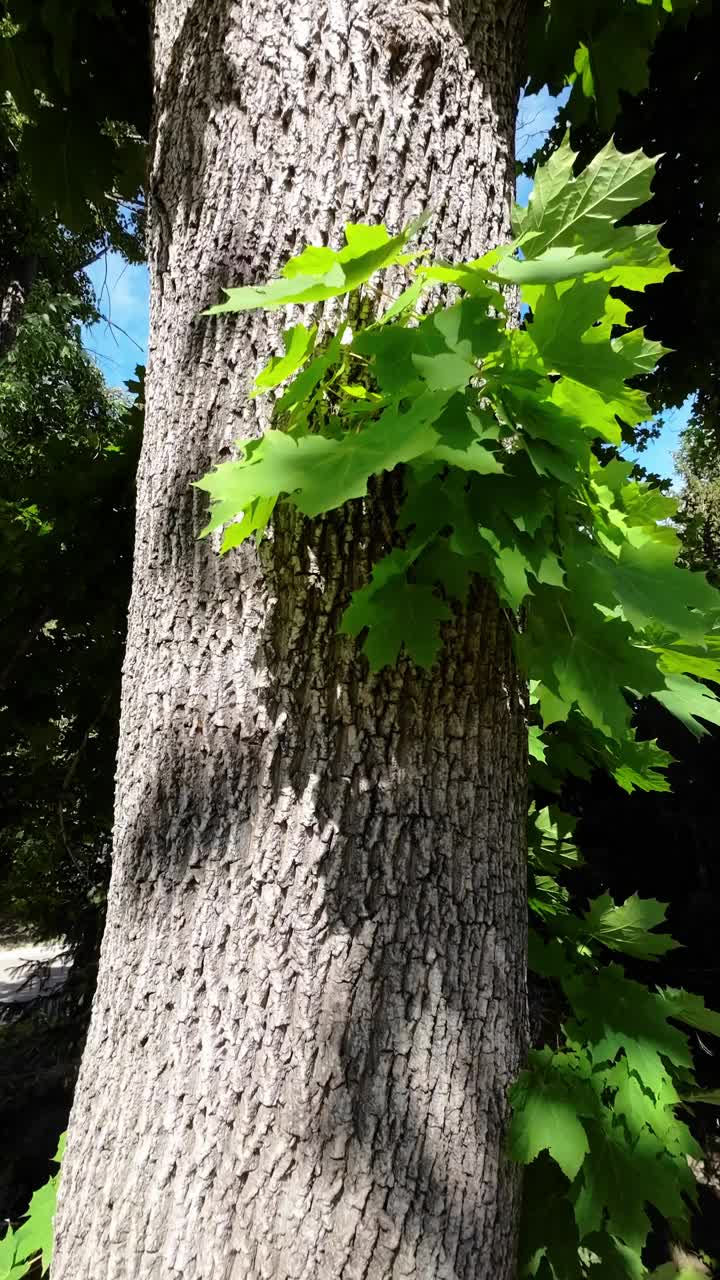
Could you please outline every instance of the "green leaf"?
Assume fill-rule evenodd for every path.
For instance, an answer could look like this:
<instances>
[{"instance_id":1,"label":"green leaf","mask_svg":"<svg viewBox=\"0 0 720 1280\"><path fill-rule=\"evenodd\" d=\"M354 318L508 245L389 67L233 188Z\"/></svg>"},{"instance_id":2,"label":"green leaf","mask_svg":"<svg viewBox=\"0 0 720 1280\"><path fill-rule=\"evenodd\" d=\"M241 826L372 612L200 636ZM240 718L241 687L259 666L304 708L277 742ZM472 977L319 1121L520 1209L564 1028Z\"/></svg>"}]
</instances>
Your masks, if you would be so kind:
<instances>
[{"instance_id":1,"label":"green leaf","mask_svg":"<svg viewBox=\"0 0 720 1280\"><path fill-rule=\"evenodd\" d=\"M581 1238L599 1230L604 1226L606 1213L610 1233L638 1251L643 1247L649 1231L650 1223L643 1206L645 1199L651 1199L644 1184L640 1190L637 1181L637 1168L625 1134L620 1125L594 1124L589 1121L588 1128L593 1155L583 1166L582 1184L579 1189L574 1204L575 1217Z\"/></svg>"},{"instance_id":2,"label":"green leaf","mask_svg":"<svg viewBox=\"0 0 720 1280\"><path fill-rule=\"evenodd\" d=\"M709 680L720 685L720 660L713 656L702 656L696 653L688 653L673 646L653 646L653 650L658 654L660 659L659 664L662 671L675 674L684 673L697 677L702 680Z\"/></svg>"},{"instance_id":3,"label":"green leaf","mask_svg":"<svg viewBox=\"0 0 720 1280\"><path fill-rule=\"evenodd\" d=\"M546 746L543 737L543 731L538 725L530 725L528 731L528 751L531 758L544 762L546 758Z\"/></svg>"},{"instance_id":4,"label":"green leaf","mask_svg":"<svg viewBox=\"0 0 720 1280\"><path fill-rule=\"evenodd\" d=\"M584 1242L587 1248L598 1261L591 1264L583 1274L591 1280L646 1280L647 1275L640 1250L628 1246L607 1232L608 1231L589 1233Z\"/></svg>"},{"instance_id":5,"label":"green leaf","mask_svg":"<svg viewBox=\"0 0 720 1280\"><path fill-rule=\"evenodd\" d=\"M647 1125L653 1126L658 1108L658 1103L650 1091L644 1089L640 1080L636 1073L629 1070L627 1060L623 1058L602 1074L601 1080L604 1087L616 1088L611 1104L613 1116L622 1118L630 1142L634 1144ZM660 1113L668 1109L663 1104L660 1108ZM670 1106L670 1115L672 1121L672 1110Z\"/></svg>"},{"instance_id":6,"label":"green leaf","mask_svg":"<svg viewBox=\"0 0 720 1280\"><path fill-rule=\"evenodd\" d=\"M59 1171L42 1187L33 1194L24 1223L15 1231L9 1229L0 1243L0 1280L10 1280L13 1276L19 1280L28 1273L28 1260L42 1255L42 1272L44 1276L51 1264L53 1248L53 1224L59 1179ZM54 1163L60 1164L64 1154L66 1135L60 1137Z\"/></svg>"},{"instance_id":7,"label":"green leaf","mask_svg":"<svg viewBox=\"0 0 720 1280\"><path fill-rule=\"evenodd\" d=\"M559 407L575 415L584 421L587 428L596 436L618 445L622 439L621 429L617 421L618 417L630 425L635 425L650 418L651 413L647 399L642 392L625 387L615 395L605 395L570 378L560 378L553 384L551 398Z\"/></svg>"},{"instance_id":8,"label":"green leaf","mask_svg":"<svg viewBox=\"0 0 720 1280\"><path fill-rule=\"evenodd\" d=\"M394 665L403 649L418 666L428 669L432 666L440 647L440 625L452 618L451 609L435 593L432 587L408 582L404 575L400 575L378 589L376 584L355 593L343 617L340 631L357 637L367 627L368 633L363 648L369 662L371 671L376 671L387 665Z\"/></svg>"},{"instance_id":9,"label":"green leaf","mask_svg":"<svg viewBox=\"0 0 720 1280\"><path fill-rule=\"evenodd\" d=\"M600 1110L600 1123L588 1125L591 1150L583 1169L581 1186L575 1200L576 1217L581 1234L585 1236L601 1227L606 1213L605 1229L634 1249L641 1250L645 1240L648 1224L644 1205L652 1202L679 1232L687 1225L687 1208L681 1194L693 1195L693 1180L687 1162L687 1155L699 1156L700 1150L683 1124L675 1119L672 1104L679 1100L672 1086L668 1086L668 1104L657 1104L622 1060L607 1073L599 1072L594 1077L600 1096L609 1089L615 1090L613 1100Z\"/></svg>"},{"instance_id":10,"label":"green leaf","mask_svg":"<svg viewBox=\"0 0 720 1280\"><path fill-rule=\"evenodd\" d=\"M639 533L636 539L623 543L617 562L607 561L605 569L611 582L613 594L622 607L626 618L637 631L654 624L661 624L677 635L692 640L702 640L707 628L707 618L717 611L720 598L715 588L711 587L703 574L678 567L675 562L679 546Z\"/></svg>"},{"instance_id":11,"label":"green leaf","mask_svg":"<svg viewBox=\"0 0 720 1280\"><path fill-rule=\"evenodd\" d=\"M588 48L581 44L575 59L578 87L582 87L584 97L593 101L598 124L603 132L610 132L620 109L620 93L639 94L648 84L648 60L661 20L651 0L639 0L640 8L624 5L600 30L594 29ZM577 101L571 109L571 114L579 118L585 114ZM614 11L609 5L606 10L609 17Z\"/></svg>"},{"instance_id":12,"label":"green leaf","mask_svg":"<svg viewBox=\"0 0 720 1280\"><path fill-rule=\"evenodd\" d=\"M299 372L277 402L275 409L278 415L286 413L299 415L300 421L304 424L315 403L315 396L326 380L326 376L340 358L341 342L339 337L335 337L321 353L311 360L309 364ZM295 418L291 419L295 426Z\"/></svg>"},{"instance_id":13,"label":"green leaf","mask_svg":"<svg viewBox=\"0 0 720 1280\"><path fill-rule=\"evenodd\" d=\"M628 524L653 527L659 522L670 520L677 514L678 501L647 484L628 480L627 465L615 460L601 469L602 482L611 485L613 472L618 474L618 483L615 490L626 514ZM618 472L618 468L623 468L623 475Z\"/></svg>"},{"instance_id":14,"label":"green leaf","mask_svg":"<svg viewBox=\"0 0 720 1280\"><path fill-rule=\"evenodd\" d=\"M240 546L252 534L256 534L256 540L260 539L269 522L277 502L277 497L257 498L245 509L242 519L229 524L225 529L221 545L221 552L224 553L236 546Z\"/></svg>"},{"instance_id":15,"label":"green leaf","mask_svg":"<svg viewBox=\"0 0 720 1280\"><path fill-rule=\"evenodd\" d=\"M657 240L657 227L632 228L637 238L620 248L610 247L603 252L583 253L578 245L554 245L535 257L523 258L507 256L496 265L492 273L500 279L523 286L523 301L533 308L537 299L534 287L566 281L586 276L599 276L610 285L640 292L651 284L661 283L676 268L670 263L669 251L660 246Z\"/></svg>"},{"instance_id":16,"label":"green leaf","mask_svg":"<svg viewBox=\"0 0 720 1280\"><path fill-rule=\"evenodd\" d=\"M582 42L580 42L574 58L574 66L576 74L580 79L583 92L586 97L595 97L595 87L590 58L590 53L587 45Z\"/></svg>"},{"instance_id":17,"label":"green leaf","mask_svg":"<svg viewBox=\"0 0 720 1280\"><path fill-rule=\"evenodd\" d=\"M57 1175L34 1193L30 1202L27 1219L15 1234L16 1255L18 1259L24 1260L38 1253L42 1254L44 1271L50 1265L53 1241L53 1222L57 1193Z\"/></svg>"},{"instance_id":18,"label":"green leaf","mask_svg":"<svg viewBox=\"0 0 720 1280\"><path fill-rule=\"evenodd\" d=\"M579 1118L596 1114L597 1105L593 1092L578 1073L578 1058L572 1054L553 1054L549 1048L530 1052L528 1065L510 1091L513 1113L509 1133L510 1152L513 1158L523 1164L529 1164L543 1151L547 1151L569 1180L574 1180L590 1149L585 1128Z\"/></svg>"},{"instance_id":19,"label":"green leaf","mask_svg":"<svg viewBox=\"0 0 720 1280\"><path fill-rule=\"evenodd\" d=\"M253 395L259 394L277 386L290 377L305 363L313 349L317 332L317 325L309 329L299 324L283 332L283 340L285 348L285 356L272 358L255 380Z\"/></svg>"},{"instance_id":20,"label":"green leaf","mask_svg":"<svg viewBox=\"0 0 720 1280\"><path fill-rule=\"evenodd\" d=\"M224 289L228 300L206 310L203 314L210 315L256 309L273 310L286 305L318 302L350 292L366 282L375 272L399 262L408 241L417 229L417 223L411 223L397 236L391 238L385 227L348 224L345 229L346 246L338 252L324 247L310 246L286 264L281 277L261 286Z\"/></svg>"},{"instance_id":21,"label":"green leaf","mask_svg":"<svg viewBox=\"0 0 720 1280\"><path fill-rule=\"evenodd\" d=\"M445 433L440 442L429 450L427 454L428 460L448 463L463 470L470 471L480 475L501 475L505 471L501 458L489 450L475 438L466 439L464 432L461 446L446 443L449 433Z\"/></svg>"},{"instance_id":22,"label":"green leaf","mask_svg":"<svg viewBox=\"0 0 720 1280\"><path fill-rule=\"evenodd\" d=\"M398 325L376 326L355 336L353 351L371 357L380 388L392 397L424 384L431 390L462 391L479 372L478 361L496 346L498 341L499 319L489 315L487 301L468 296L450 307L436 309L416 327L406 327Z\"/></svg>"},{"instance_id":23,"label":"green leaf","mask_svg":"<svg viewBox=\"0 0 720 1280\"><path fill-rule=\"evenodd\" d=\"M16 1251L14 1231L9 1226L7 1231L2 1239L0 1239L0 1280L8 1280L12 1274Z\"/></svg>"},{"instance_id":24,"label":"green leaf","mask_svg":"<svg viewBox=\"0 0 720 1280\"><path fill-rule=\"evenodd\" d=\"M585 1273L578 1254L579 1240L571 1204L567 1198L567 1180L548 1156L542 1154L524 1170L520 1240L519 1276L559 1276L563 1280L584 1280ZM552 1272L543 1271L544 1260L552 1265Z\"/></svg>"},{"instance_id":25,"label":"green leaf","mask_svg":"<svg viewBox=\"0 0 720 1280\"><path fill-rule=\"evenodd\" d=\"M640 332L608 341L606 331L595 323L602 318L608 294L608 284L602 280L576 280L568 289L559 294L555 286L546 286L536 305L533 320L527 331L550 373L561 374L600 393L603 397L613 399L623 396L625 380L654 368L663 352L663 347L645 340Z\"/></svg>"},{"instance_id":26,"label":"green leaf","mask_svg":"<svg viewBox=\"0 0 720 1280\"><path fill-rule=\"evenodd\" d=\"M653 692L661 682L653 654L630 643L632 634L625 624L615 619L603 619L594 608L584 609L581 593L590 585L577 575L572 583L574 613L569 613L555 594L546 589L537 592L528 613L528 627L517 643L527 667L541 682L538 693L545 726L567 718L575 706L605 737L622 740L629 731L630 710L622 691L624 686L644 694Z\"/></svg>"},{"instance_id":27,"label":"green leaf","mask_svg":"<svg viewBox=\"0 0 720 1280\"><path fill-rule=\"evenodd\" d=\"M634 736L614 745L610 769L615 780L622 789L629 793L636 789L648 792L667 792L671 790L670 782L664 770L673 762L673 757L657 745L656 741L637 741Z\"/></svg>"},{"instance_id":28,"label":"green leaf","mask_svg":"<svg viewBox=\"0 0 720 1280\"><path fill-rule=\"evenodd\" d=\"M451 548L449 539L442 537L434 540L421 554L415 564L414 571L416 582L432 586L440 586L445 596L462 602L466 601L474 569L473 562L467 557L456 554Z\"/></svg>"},{"instance_id":29,"label":"green leaf","mask_svg":"<svg viewBox=\"0 0 720 1280\"><path fill-rule=\"evenodd\" d=\"M667 905L652 899L641 899L635 894L619 905L615 904L611 897L605 894L591 902L589 911L583 916L583 924L588 936L611 949L644 959L654 959L681 945L666 935L656 935L649 932L665 921Z\"/></svg>"},{"instance_id":30,"label":"green leaf","mask_svg":"<svg viewBox=\"0 0 720 1280\"><path fill-rule=\"evenodd\" d=\"M687 1157L689 1153L696 1159L703 1153L691 1137L690 1146L687 1150L680 1146L673 1151L667 1144L647 1127L640 1135L635 1149L638 1166L642 1168L645 1198L656 1207L677 1235L686 1237L689 1227L689 1204L695 1200L697 1195L695 1177L688 1163Z\"/></svg>"},{"instance_id":31,"label":"green leaf","mask_svg":"<svg viewBox=\"0 0 720 1280\"><path fill-rule=\"evenodd\" d=\"M365 495L369 476L421 455L434 446L439 436L432 426L447 403L448 394L427 392L404 413L395 405L389 406L380 417L359 431L348 432L338 439L312 434L295 438L274 430L267 432L246 460L225 463L195 484L210 493L213 501L212 519L205 533L244 512L258 499L269 499L286 493L304 515L314 516L342 505L346 500Z\"/></svg>"},{"instance_id":32,"label":"green leaf","mask_svg":"<svg viewBox=\"0 0 720 1280\"><path fill-rule=\"evenodd\" d=\"M505 257L497 264L493 273L501 279L514 284L552 284L603 271L609 266L607 252L580 253L576 245L561 246L557 245L532 258Z\"/></svg>"},{"instance_id":33,"label":"green leaf","mask_svg":"<svg viewBox=\"0 0 720 1280\"><path fill-rule=\"evenodd\" d=\"M570 459L571 465L568 482L573 486L575 479L572 471L576 466L586 471L589 463L590 449L590 438L575 416L564 411L549 396L543 399L541 394L510 384L505 385L502 394L502 404L514 425L522 430L535 440L545 440Z\"/></svg>"},{"instance_id":34,"label":"green leaf","mask_svg":"<svg viewBox=\"0 0 720 1280\"><path fill-rule=\"evenodd\" d=\"M381 316L378 323L384 325L413 308L426 286L423 278L419 277L402 292Z\"/></svg>"},{"instance_id":35,"label":"green leaf","mask_svg":"<svg viewBox=\"0 0 720 1280\"><path fill-rule=\"evenodd\" d=\"M555 148L545 164L539 166L534 177L533 187L526 207L515 205L513 209L513 231L518 243L522 242L523 237L537 236L544 229L549 233L551 226L557 234L558 226L562 226L564 218L562 210L558 213L558 201L566 190L574 181L572 173L576 158L566 137L561 146ZM524 255L535 257L544 252L548 245L540 244L535 251ZM571 246L578 242L571 240L567 241Z\"/></svg>"},{"instance_id":36,"label":"green leaf","mask_svg":"<svg viewBox=\"0 0 720 1280\"><path fill-rule=\"evenodd\" d=\"M580 866L582 861L573 839L576 820L553 805L539 810L531 809L528 824L528 835L529 857L531 864L553 872Z\"/></svg>"},{"instance_id":37,"label":"green leaf","mask_svg":"<svg viewBox=\"0 0 720 1280\"><path fill-rule=\"evenodd\" d=\"M654 692L653 696L673 715L678 719L697 737L705 736L708 732L701 719L720 726L720 702L715 695L694 680L682 675L668 674L665 678L667 688Z\"/></svg>"},{"instance_id":38,"label":"green leaf","mask_svg":"<svg viewBox=\"0 0 720 1280\"><path fill-rule=\"evenodd\" d=\"M558 979L567 975L569 965L567 956L561 942L557 939L543 940L535 930L530 928L528 938L528 967L531 971L544 978Z\"/></svg>"},{"instance_id":39,"label":"green leaf","mask_svg":"<svg viewBox=\"0 0 720 1280\"><path fill-rule=\"evenodd\" d=\"M501 257L510 252L510 248L506 246L473 262L454 265L447 263L418 266L417 271L425 284L435 282L446 285L455 285L479 300L484 300L487 306L491 306L498 312L505 311L505 301L488 269L494 263L496 255Z\"/></svg>"},{"instance_id":40,"label":"green leaf","mask_svg":"<svg viewBox=\"0 0 720 1280\"><path fill-rule=\"evenodd\" d=\"M664 1000L641 985L626 979L618 965L610 965L588 978L581 976L569 978L562 984L578 1020L568 1025L567 1032L572 1042L585 1045L595 1066L614 1061L619 1052L624 1051L630 1071L635 1071L642 1082L658 1098L663 1092L670 1067L691 1068L692 1062L686 1037L667 1022L671 1015Z\"/></svg>"},{"instance_id":41,"label":"green leaf","mask_svg":"<svg viewBox=\"0 0 720 1280\"><path fill-rule=\"evenodd\" d=\"M720 1014L706 1007L703 998L681 989L666 988L657 993L657 998L663 1009L665 1017L674 1019L696 1029L720 1037Z\"/></svg>"},{"instance_id":42,"label":"green leaf","mask_svg":"<svg viewBox=\"0 0 720 1280\"><path fill-rule=\"evenodd\" d=\"M545 167L541 183L537 178L526 211L515 211L515 231L525 256L535 258L552 247L581 246L583 253L595 253L624 248L637 236L637 228L623 228L612 231L613 225L649 200L656 159L647 157L643 152L621 153L611 139L576 178L571 176L575 157L567 138Z\"/></svg>"}]
</instances>

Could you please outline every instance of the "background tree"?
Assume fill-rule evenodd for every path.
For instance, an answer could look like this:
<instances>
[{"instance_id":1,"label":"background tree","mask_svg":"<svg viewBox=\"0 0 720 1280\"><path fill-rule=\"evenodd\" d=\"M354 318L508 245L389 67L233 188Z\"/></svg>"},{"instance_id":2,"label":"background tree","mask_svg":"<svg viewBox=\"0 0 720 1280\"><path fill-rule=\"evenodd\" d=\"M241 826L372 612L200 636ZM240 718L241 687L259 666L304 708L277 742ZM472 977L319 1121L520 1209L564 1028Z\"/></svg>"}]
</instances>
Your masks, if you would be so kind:
<instances>
[{"instance_id":1,"label":"background tree","mask_svg":"<svg viewBox=\"0 0 720 1280\"><path fill-rule=\"evenodd\" d=\"M120 670L130 579L135 469L141 425L141 403L109 389L82 344L82 326L97 318L96 304L84 271L111 243L111 230L91 210L81 231L71 232L43 207L19 160L25 124L9 98L0 109L0 269L6 303L0 375L0 561L3 579L0 639L0 752L3 782L0 806L0 936L56 940L74 962L64 999L25 1006L22 1021L5 1014L0 1033L0 1144L4 1152L0 1180L0 1217L12 1216L27 1204L28 1194L43 1176L69 1109L94 983L109 867ZM141 251L138 233L127 220L112 231L112 242L135 260ZM21 276L22 292L12 292Z\"/></svg>"},{"instance_id":2,"label":"background tree","mask_svg":"<svg viewBox=\"0 0 720 1280\"><path fill-rule=\"evenodd\" d=\"M0 477L0 559L4 582L0 652L0 752L4 782L0 815L0 934L56 940L74 962L62 1005L41 1003L20 1023L0 1026L0 1139L4 1152L0 1199L0 1214L10 1216L24 1204L65 1123L92 997L108 876L121 659L129 590L133 504L140 410L110 393L82 348L73 300L56 294L51 302L36 283L14 346L0 370L0 430L4 454Z\"/></svg>"},{"instance_id":3,"label":"background tree","mask_svg":"<svg viewBox=\"0 0 720 1280\"><path fill-rule=\"evenodd\" d=\"M148 55L148 8L145 0L74 0L37 4L32 0L3 0L0 9L0 79L23 123L14 145L16 169L31 191L34 205L42 213L56 216L60 224L76 232L102 228L116 241L127 230L121 210L124 201L134 202L143 183L145 151L150 109L150 69Z\"/></svg>"},{"instance_id":4,"label":"background tree","mask_svg":"<svg viewBox=\"0 0 720 1280\"><path fill-rule=\"evenodd\" d=\"M685 561L693 567L703 569L716 584L720 586L720 458L719 437L707 429L711 420L706 391L699 397L687 428L683 434L682 444L677 457L677 464L681 480L679 521L682 529Z\"/></svg>"},{"instance_id":5,"label":"background tree","mask_svg":"<svg viewBox=\"0 0 720 1280\"><path fill-rule=\"evenodd\" d=\"M93 990L108 875L121 659L129 589L134 480L141 412L108 392L81 345L70 299L45 300L36 284L10 358L0 370L0 427L5 453L0 479L0 560L3 572L0 721L3 791L0 820L0 934L56 940L74 962L63 1002L41 1002L19 1022L0 1027L0 1137L4 1153L0 1211L6 1217L24 1205L67 1117Z\"/></svg>"},{"instance_id":6,"label":"background tree","mask_svg":"<svg viewBox=\"0 0 720 1280\"><path fill-rule=\"evenodd\" d=\"M3 691L3 748L7 772L1 858L6 891L2 914L14 913L43 936L65 936L77 947L83 932L78 919L89 911L87 876L98 889L108 868L95 881L79 850L108 844L116 722L114 714L127 596L133 477L140 425L139 408L129 412L130 397L110 391L82 344L82 327L98 319L98 308L85 271L111 248L133 263L143 258L142 138L148 128L149 76L145 7L139 4L36 4L9 0L0 6L0 73L4 95L0 110L0 434L2 444L0 549L5 576L0 686ZM58 842L68 850L78 840L74 864L57 853ZM111 539L105 547L97 531L105 527ZM91 934L98 931L97 903Z\"/></svg>"}]
</instances>

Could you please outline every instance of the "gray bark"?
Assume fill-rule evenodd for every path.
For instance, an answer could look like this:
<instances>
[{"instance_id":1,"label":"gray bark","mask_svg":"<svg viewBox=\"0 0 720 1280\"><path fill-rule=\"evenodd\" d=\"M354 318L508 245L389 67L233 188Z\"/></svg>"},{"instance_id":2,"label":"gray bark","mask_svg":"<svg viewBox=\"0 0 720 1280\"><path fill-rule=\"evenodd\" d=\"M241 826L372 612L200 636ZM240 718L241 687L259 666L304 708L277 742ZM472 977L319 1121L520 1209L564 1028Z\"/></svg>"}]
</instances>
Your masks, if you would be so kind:
<instances>
[{"instance_id":1,"label":"gray bark","mask_svg":"<svg viewBox=\"0 0 720 1280\"><path fill-rule=\"evenodd\" d=\"M502 1154L507 1086L517 1072L525 1037L525 742L522 686L514 668L508 623L486 586L449 628L442 662L429 676L406 663L371 678L355 643L336 634L342 608L386 540L382 503L393 487L322 522L280 517L271 541L220 557L198 537L205 501L188 484L228 451L235 436L257 432L263 409L244 400L250 381L279 336L275 318L196 319L222 285L263 280L307 240L337 243L344 220L383 220L393 229L428 206L436 213L429 236L446 257L474 256L507 233L522 0L457 3L354 0L156 0L151 235L152 302L146 433L139 477L136 563L124 679L113 876L94 1013L73 1113L59 1208L53 1280L226 1280L505 1280L513 1275L518 1181Z\"/></svg>"}]
</instances>

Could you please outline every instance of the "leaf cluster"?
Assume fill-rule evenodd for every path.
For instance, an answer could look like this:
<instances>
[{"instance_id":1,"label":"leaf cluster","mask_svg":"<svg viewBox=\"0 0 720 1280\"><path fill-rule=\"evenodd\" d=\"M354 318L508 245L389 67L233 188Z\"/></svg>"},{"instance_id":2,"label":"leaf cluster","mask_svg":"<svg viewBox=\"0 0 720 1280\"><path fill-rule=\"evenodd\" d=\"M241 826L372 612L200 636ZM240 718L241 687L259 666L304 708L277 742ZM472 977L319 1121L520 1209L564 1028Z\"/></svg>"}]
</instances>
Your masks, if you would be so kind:
<instances>
[{"instance_id":1,"label":"leaf cluster","mask_svg":"<svg viewBox=\"0 0 720 1280\"><path fill-rule=\"evenodd\" d=\"M720 719L720 705L699 679L717 678L718 597L703 576L678 567L679 538L668 523L676 505L659 491L631 479L630 466L615 460L603 466L592 453L595 440L619 443L622 423L640 423L649 413L645 395L627 383L655 366L664 349L627 325L627 309L617 290L640 291L663 280L673 269L652 225L626 225L627 214L648 200L655 163L641 153L622 154L611 143L576 177L575 155L567 142L538 173L528 208L515 211L515 241L467 264L412 262L408 249L414 226L393 237L382 227L350 226L344 249L307 248L270 285L232 290L217 312L317 302L357 293L377 270L399 265L410 269L410 284L387 312L352 330L343 315L336 335L318 343L318 326L294 325L285 335L286 350L257 377L256 393L293 379L275 403L273 427L258 440L241 445L243 455L197 482L214 500L207 533L224 526L223 551L262 533L277 501L288 501L311 518L367 496L369 478L404 464L404 498L396 523L397 544L374 568L369 582L354 594L341 624L345 633L362 635L371 670L396 661L403 651L417 664L430 667L439 652L442 626L465 601L474 574L490 579L516 628L518 655L533 683L534 755L555 757L569 733L575 760L605 764L624 787L660 787L666 756L651 744L637 743L631 727L633 700L652 694L697 734ZM521 330L505 323L506 286L518 285L532 316ZM429 290L451 286L455 298L432 305Z\"/></svg>"},{"instance_id":2,"label":"leaf cluster","mask_svg":"<svg viewBox=\"0 0 720 1280\"><path fill-rule=\"evenodd\" d=\"M653 962L678 945L667 933L657 931L665 922L666 904L633 896L618 904L606 893L589 903L586 911L573 911L560 878L580 860L572 842L572 819L549 808L530 814L530 909L536 923L530 934L529 968L544 981L557 984L563 996L564 1022L553 1042L531 1052L528 1064L512 1091L513 1117L509 1136L510 1152L527 1168L522 1243L521 1275L561 1280L594 1276L645 1277L643 1251L651 1226L649 1207L665 1218L677 1238L686 1237L696 1189L690 1161L703 1156L686 1122L689 1103L714 1099L693 1086L691 1046L684 1026L720 1037L720 1015L706 1008L702 999L682 990L652 989L628 978L612 955Z\"/></svg>"},{"instance_id":3,"label":"leaf cluster","mask_svg":"<svg viewBox=\"0 0 720 1280\"><path fill-rule=\"evenodd\" d=\"M630 38L631 26L617 42L603 72L620 88L602 113L594 99L586 99L577 80L547 142L523 167L531 175L538 160L546 160L571 125L573 143L583 164L603 146L612 133L620 151L642 150L660 157L649 203L631 215L631 220L662 224L661 238L680 270L643 295L628 294L634 325L646 325L650 334L672 350L652 374L643 376L642 383L656 412L683 404L689 396L697 396L696 420L720 439L716 305L720 259L717 247L717 227L720 214L720 178L712 129L704 128L704 121L713 118L716 107L716 50L720 36L720 8L710 3L695 3L662 11L654 5L659 27L649 60L642 61ZM639 453L647 441L648 426L625 431L624 439ZM640 6L606 4L620 21L623 9L650 14L653 8ZM595 6L574 5L578 24L585 22ZM639 78L626 78L625 62L638 59ZM546 57L541 47L531 42L529 58Z\"/></svg>"}]
</instances>

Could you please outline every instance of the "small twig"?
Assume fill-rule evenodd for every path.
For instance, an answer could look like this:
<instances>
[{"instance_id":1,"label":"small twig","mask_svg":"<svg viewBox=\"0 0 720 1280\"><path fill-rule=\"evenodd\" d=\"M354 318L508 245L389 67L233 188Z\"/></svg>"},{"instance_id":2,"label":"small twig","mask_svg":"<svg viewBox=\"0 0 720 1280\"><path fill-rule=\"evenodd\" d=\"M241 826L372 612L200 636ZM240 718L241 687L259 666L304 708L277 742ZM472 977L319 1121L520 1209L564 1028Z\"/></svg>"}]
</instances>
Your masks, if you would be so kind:
<instances>
[{"instance_id":1,"label":"small twig","mask_svg":"<svg viewBox=\"0 0 720 1280\"><path fill-rule=\"evenodd\" d=\"M100 321L104 321L108 326L119 331L130 341L135 345L140 352L144 352L144 348L120 325L110 319L110 317L106 316L100 311L99 314Z\"/></svg>"},{"instance_id":2,"label":"small twig","mask_svg":"<svg viewBox=\"0 0 720 1280\"><path fill-rule=\"evenodd\" d=\"M569 634L571 638L574 638L574 634L571 628L564 610L561 603L558 601L558 606L564 621Z\"/></svg>"}]
</instances>

